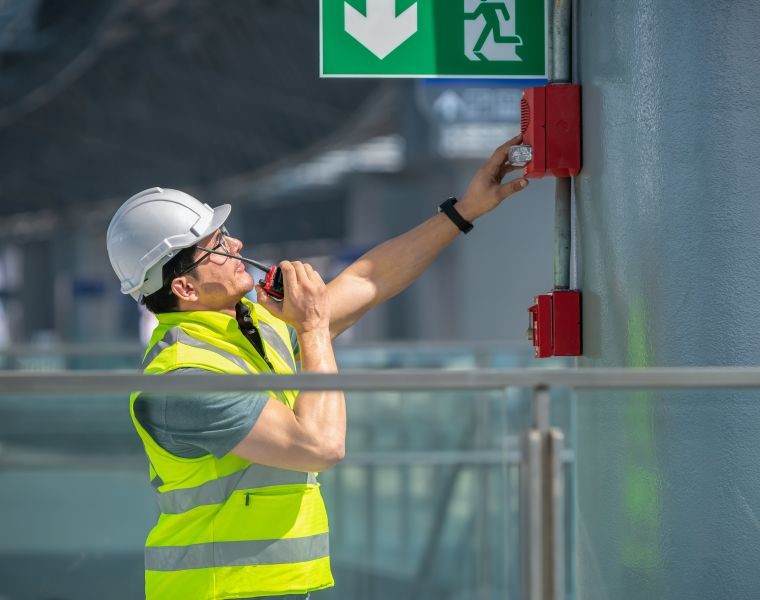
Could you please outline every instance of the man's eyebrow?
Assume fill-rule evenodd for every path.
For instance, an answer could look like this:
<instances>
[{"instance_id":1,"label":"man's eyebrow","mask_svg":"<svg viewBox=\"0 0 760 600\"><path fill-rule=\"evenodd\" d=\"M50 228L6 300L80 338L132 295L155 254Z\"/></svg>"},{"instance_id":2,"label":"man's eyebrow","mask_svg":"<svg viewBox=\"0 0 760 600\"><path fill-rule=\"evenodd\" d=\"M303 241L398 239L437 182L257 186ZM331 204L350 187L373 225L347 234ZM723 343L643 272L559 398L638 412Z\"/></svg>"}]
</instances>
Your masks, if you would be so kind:
<instances>
[{"instance_id":1,"label":"man's eyebrow","mask_svg":"<svg viewBox=\"0 0 760 600\"><path fill-rule=\"evenodd\" d=\"M207 246L207 247L212 248L220 242L221 236L222 235L221 231L220 231L215 234L215 235L209 242Z\"/></svg>"}]
</instances>

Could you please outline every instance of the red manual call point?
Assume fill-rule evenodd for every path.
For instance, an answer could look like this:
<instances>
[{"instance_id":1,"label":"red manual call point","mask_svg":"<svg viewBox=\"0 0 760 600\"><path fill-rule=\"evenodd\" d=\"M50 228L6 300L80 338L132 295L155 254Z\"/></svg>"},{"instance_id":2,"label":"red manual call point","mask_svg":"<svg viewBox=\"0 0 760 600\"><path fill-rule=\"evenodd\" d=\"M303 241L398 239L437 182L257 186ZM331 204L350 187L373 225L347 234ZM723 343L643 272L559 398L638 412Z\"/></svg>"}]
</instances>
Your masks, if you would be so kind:
<instances>
[{"instance_id":1,"label":"red manual call point","mask_svg":"<svg viewBox=\"0 0 760 600\"><path fill-rule=\"evenodd\" d=\"M535 357L540 358L555 356L580 356L582 351L581 344L581 292L577 290L554 290L549 293L537 296L534 305L529 308L530 320L528 336L533 342Z\"/></svg>"}]
</instances>

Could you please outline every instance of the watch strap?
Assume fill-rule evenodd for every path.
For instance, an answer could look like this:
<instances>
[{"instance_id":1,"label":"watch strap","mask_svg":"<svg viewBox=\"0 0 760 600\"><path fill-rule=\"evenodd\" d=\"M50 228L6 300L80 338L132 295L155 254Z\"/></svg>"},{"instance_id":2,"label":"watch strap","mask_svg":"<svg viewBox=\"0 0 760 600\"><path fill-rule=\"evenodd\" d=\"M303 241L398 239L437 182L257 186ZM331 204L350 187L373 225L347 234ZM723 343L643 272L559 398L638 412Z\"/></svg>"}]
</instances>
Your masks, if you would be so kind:
<instances>
[{"instance_id":1,"label":"watch strap","mask_svg":"<svg viewBox=\"0 0 760 600\"><path fill-rule=\"evenodd\" d=\"M454 206L458 200L454 197L450 197L438 207L438 212L445 214L459 229L461 231L466 234L474 228L473 224L465 219L456 209Z\"/></svg>"}]
</instances>

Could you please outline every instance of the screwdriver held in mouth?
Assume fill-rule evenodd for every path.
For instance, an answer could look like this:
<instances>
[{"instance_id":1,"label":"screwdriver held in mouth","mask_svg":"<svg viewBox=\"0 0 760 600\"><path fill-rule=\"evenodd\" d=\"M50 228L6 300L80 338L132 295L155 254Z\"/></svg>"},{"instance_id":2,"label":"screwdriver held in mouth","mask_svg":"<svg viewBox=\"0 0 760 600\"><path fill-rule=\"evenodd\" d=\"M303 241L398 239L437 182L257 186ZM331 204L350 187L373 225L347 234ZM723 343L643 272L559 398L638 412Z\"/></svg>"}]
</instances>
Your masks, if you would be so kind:
<instances>
[{"instance_id":1,"label":"screwdriver held in mouth","mask_svg":"<svg viewBox=\"0 0 760 600\"><path fill-rule=\"evenodd\" d=\"M277 301L282 301L284 297L284 287L281 269L277 265L269 266L255 260L218 251L205 248L203 250L207 252L236 259L248 264L266 273L264 279L259 280L259 283L267 294Z\"/></svg>"}]
</instances>

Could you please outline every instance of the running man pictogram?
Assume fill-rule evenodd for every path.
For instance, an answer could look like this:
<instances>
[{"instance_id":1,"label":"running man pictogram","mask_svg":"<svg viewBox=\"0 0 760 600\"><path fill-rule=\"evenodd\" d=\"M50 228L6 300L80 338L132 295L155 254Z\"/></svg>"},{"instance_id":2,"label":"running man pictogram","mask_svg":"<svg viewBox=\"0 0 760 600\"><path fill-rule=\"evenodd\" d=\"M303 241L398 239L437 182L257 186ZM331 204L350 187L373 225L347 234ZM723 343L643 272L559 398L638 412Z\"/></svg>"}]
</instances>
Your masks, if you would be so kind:
<instances>
[{"instance_id":1,"label":"running man pictogram","mask_svg":"<svg viewBox=\"0 0 760 600\"><path fill-rule=\"evenodd\" d=\"M522 39L516 35L504 35L501 33L500 12L505 22L510 20L511 16L504 0L495 2L486 0L482 0L473 12L465 12L465 20L475 20L482 16L484 20L484 26L472 50L473 54L481 61L488 61L489 59L482 52L484 46L490 37L495 44L511 44L522 45Z\"/></svg>"}]
</instances>

